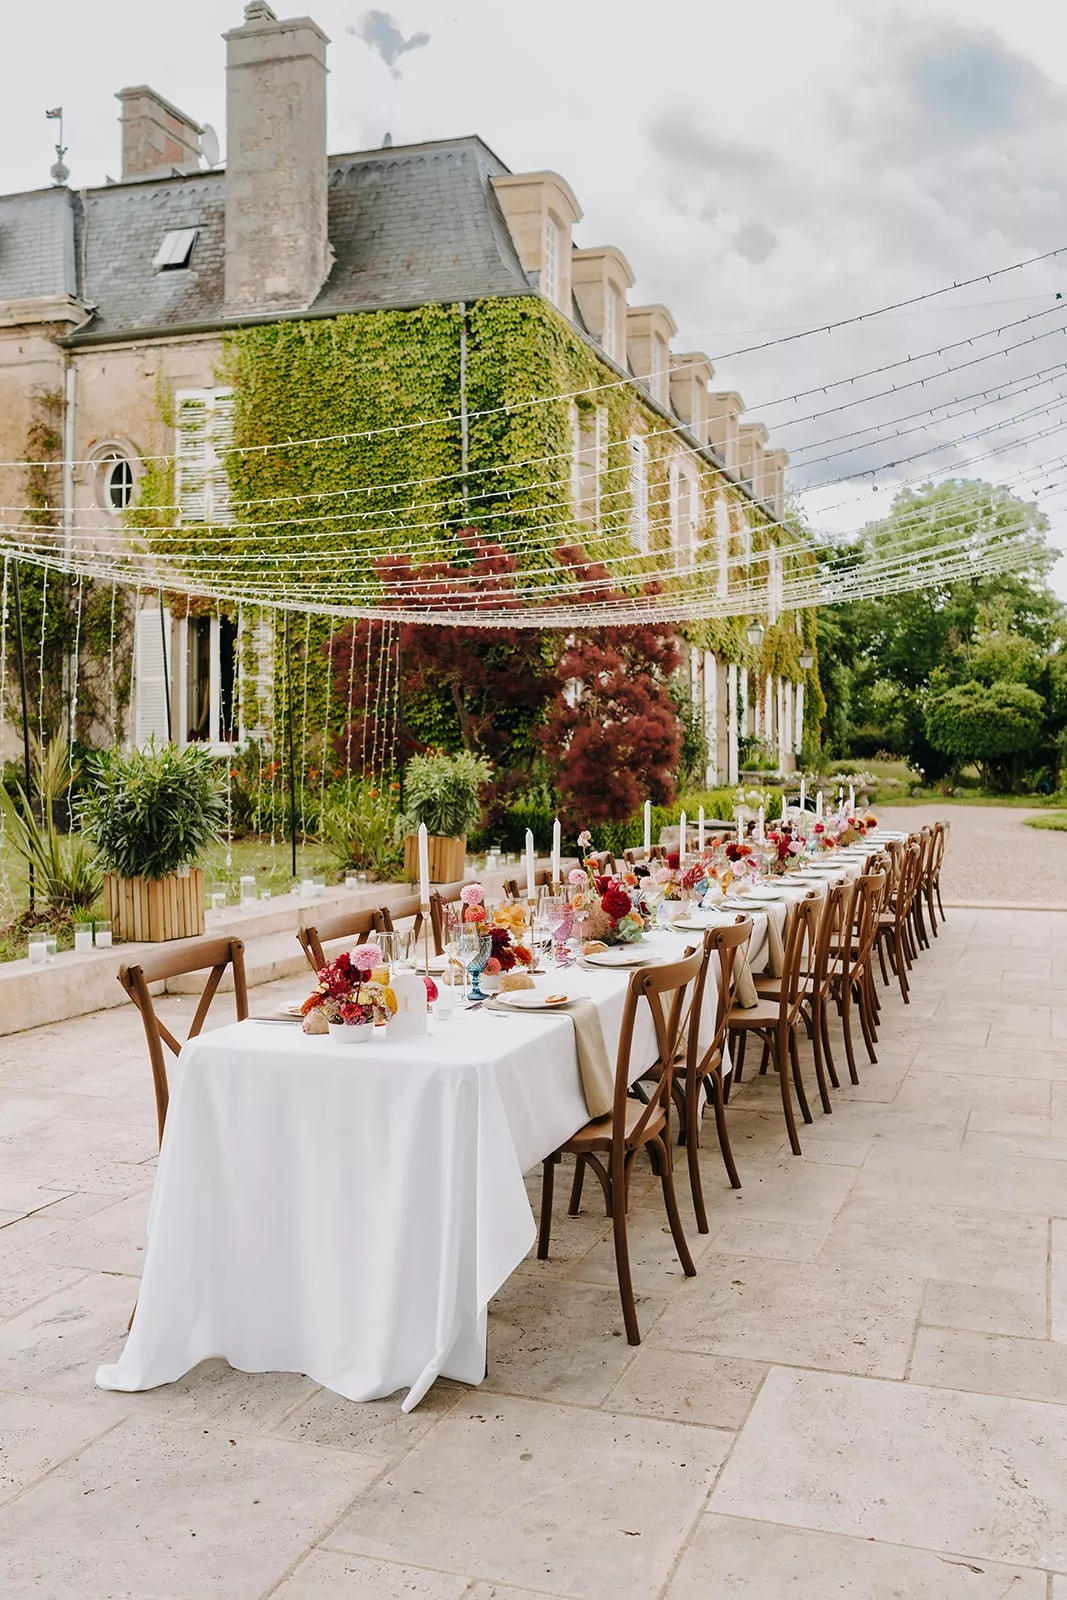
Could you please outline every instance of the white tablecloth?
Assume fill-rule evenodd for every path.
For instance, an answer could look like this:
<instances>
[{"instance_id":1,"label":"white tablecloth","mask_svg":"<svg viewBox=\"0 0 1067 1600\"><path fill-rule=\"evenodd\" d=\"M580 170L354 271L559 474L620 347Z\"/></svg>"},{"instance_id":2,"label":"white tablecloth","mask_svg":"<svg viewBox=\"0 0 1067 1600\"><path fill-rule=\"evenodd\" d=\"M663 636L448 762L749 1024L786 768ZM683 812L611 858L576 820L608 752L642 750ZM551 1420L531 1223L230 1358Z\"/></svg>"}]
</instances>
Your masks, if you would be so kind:
<instances>
[{"instance_id":1,"label":"white tablecloth","mask_svg":"<svg viewBox=\"0 0 1067 1600\"><path fill-rule=\"evenodd\" d=\"M414 1408L439 1374L476 1385L485 1376L486 1306L532 1245L536 1231L522 1176L587 1121L571 1021L553 1014L498 1015L483 1011L461 1013L420 1040L349 1045L254 1021L227 1026L187 1043L177 1065L148 1226L148 1245L136 1317L120 1360L97 1371L99 1386L134 1391L174 1381L207 1357L222 1357L243 1371L297 1371L356 1401L409 1388L403 1409ZM598 1004L610 1058L614 1060L629 973L572 969L552 981L572 994L588 993ZM642 1005L632 1055L635 1078L656 1056L650 1019ZM653 934L656 956L676 959L699 935ZM701 1035L714 1025L715 985L709 981Z\"/></svg>"}]
</instances>

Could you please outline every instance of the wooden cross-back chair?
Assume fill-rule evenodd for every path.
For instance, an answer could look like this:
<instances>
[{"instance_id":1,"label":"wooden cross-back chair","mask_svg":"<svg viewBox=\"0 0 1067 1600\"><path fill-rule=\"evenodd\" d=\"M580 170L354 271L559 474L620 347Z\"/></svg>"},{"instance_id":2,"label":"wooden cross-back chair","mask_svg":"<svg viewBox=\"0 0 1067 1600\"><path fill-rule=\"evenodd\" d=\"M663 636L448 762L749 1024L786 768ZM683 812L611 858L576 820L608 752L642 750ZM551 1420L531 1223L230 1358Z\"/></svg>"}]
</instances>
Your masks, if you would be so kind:
<instances>
[{"instance_id":1,"label":"wooden cross-back chair","mask_svg":"<svg viewBox=\"0 0 1067 1600\"><path fill-rule=\"evenodd\" d=\"M248 997L243 955L244 945L240 939L220 937L184 943L178 948L142 958L138 963L119 967L118 980L140 1012L146 1035L156 1099L158 1134L161 1144L169 1101L169 1084L164 1045L177 1057L183 1045L158 1017L150 990L151 985L191 973L206 972L207 976L187 1037L191 1039L199 1034L226 969L232 966L237 1021L248 1017Z\"/></svg>"},{"instance_id":2,"label":"wooden cross-back chair","mask_svg":"<svg viewBox=\"0 0 1067 1600\"><path fill-rule=\"evenodd\" d=\"M600 875L614 875L618 869L615 855L609 849L598 852L590 853L585 859L588 866Z\"/></svg>"},{"instance_id":3,"label":"wooden cross-back chair","mask_svg":"<svg viewBox=\"0 0 1067 1600\"><path fill-rule=\"evenodd\" d=\"M378 932L389 933L396 931L396 923L404 921L409 918L413 919L412 932L416 943L421 935L423 919L419 895L415 893L376 908L378 923Z\"/></svg>"},{"instance_id":4,"label":"wooden cross-back chair","mask_svg":"<svg viewBox=\"0 0 1067 1600\"><path fill-rule=\"evenodd\" d=\"M948 824L942 820L934 823L933 834L933 846L923 889L929 910L931 926L937 937L937 917L935 913L935 899L943 923L946 919L941 899L940 883L941 871L948 834Z\"/></svg>"},{"instance_id":5,"label":"wooden cross-back chair","mask_svg":"<svg viewBox=\"0 0 1067 1600\"><path fill-rule=\"evenodd\" d=\"M357 945L365 944L371 934L381 931L380 914L376 909L348 912L315 925L299 929L296 936L313 971L317 974L327 963L327 959L322 946L340 938L353 939Z\"/></svg>"},{"instance_id":6,"label":"wooden cross-back chair","mask_svg":"<svg viewBox=\"0 0 1067 1600\"><path fill-rule=\"evenodd\" d=\"M839 1084L829 1034L829 1009L840 972L844 946L851 924L854 888L852 884L842 881L829 884L819 912L811 958L799 975L802 991L801 1003L810 1031L816 1075L823 1112L832 1113L827 1080L836 1088ZM756 992L763 999L779 1000L784 978L758 977L755 981Z\"/></svg>"},{"instance_id":7,"label":"wooden cross-back chair","mask_svg":"<svg viewBox=\"0 0 1067 1600\"><path fill-rule=\"evenodd\" d=\"M912 939L912 910L922 868L922 843L917 837L910 840L903 852L891 902L879 913L875 934L876 945L884 983L888 986L890 978L885 959L887 950L905 1004L911 1003L906 969L910 968L916 952Z\"/></svg>"},{"instance_id":8,"label":"wooden cross-back chair","mask_svg":"<svg viewBox=\"0 0 1067 1600\"><path fill-rule=\"evenodd\" d=\"M520 885L520 880L513 878L504 880L503 891L511 900L517 901L525 898L526 892L525 878ZM551 887L553 882L552 874L550 869L536 869L534 876L534 883L535 889L542 887Z\"/></svg>"},{"instance_id":9,"label":"wooden cross-back chair","mask_svg":"<svg viewBox=\"0 0 1067 1600\"><path fill-rule=\"evenodd\" d=\"M741 1081L748 1033L754 1032L763 1044L762 1072L771 1061L778 1073L783 1111L793 1154L801 1154L790 1089L791 1076L804 1121L812 1122L800 1069L797 1029L802 1020L805 995L805 973L813 958L813 939L819 901L806 897L794 907L787 935L783 971L777 997L759 998L756 1006L743 1008L734 1003L729 1017L729 1034L737 1046L731 1082Z\"/></svg>"},{"instance_id":10,"label":"wooden cross-back chair","mask_svg":"<svg viewBox=\"0 0 1067 1600\"><path fill-rule=\"evenodd\" d=\"M445 907L460 903L462 891L466 885L464 879L448 884L439 886L432 891L430 901L431 926L435 953L440 956L445 950Z\"/></svg>"},{"instance_id":11,"label":"wooden cross-back chair","mask_svg":"<svg viewBox=\"0 0 1067 1600\"><path fill-rule=\"evenodd\" d=\"M612 1220L617 1275L628 1343L641 1343L629 1261L627 1227L629 1177L636 1155L645 1150L661 1183L671 1234L686 1277L696 1272L682 1228L673 1181L669 1121L673 1069L687 1012L687 994L699 977L705 959L703 948L688 951L681 960L640 969L631 976L625 1001L615 1071L612 1112L585 1125L544 1161L541 1212L537 1252L539 1260L548 1258L551 1231L554 1171L563 1154L573 1154L577 1162L569 1212L577 1215L585 1166L590 1166L600 1182ZM659 1072L646 1101L630 1096L630 1083L634 1073L631 1057L637 1014L643 1002L650 1010L657 1052L651 1069Z\"/></svg>"},{"instance_id":12,"label":"wooden cross-back chair","mask_svg":"<svg viewBox=\"0 0 1067 1600\"><path fill-rule=\"evenodd\" d=\"M695 988L685 1043L685 1072L674 1072L673 1093L679 1112L679 1144L686 1147L689 1176L698 1231L705 1234L709 1231L699 1166L699 1141L704 1090L713 1105L721 1154L732 1188L741 1188L727 1129L723 1069L738 964L751 938L753 925L750 919L740 914L734 924L706 930L704 937L704 962ZM699 1023L712 962L718 961L718 987L714 1035L705 1048L701 1047Z\"/></svg>"},{"instance_id":13,"label":"wooden cross-back chair","mask_svg":"<svg viewBox=\"0 0 1067 1600\"><path fill-rule=\"evenodd\" d=\"M664 860L667 854L666 847L659 845L652 845L646 854L644 847L628 849L623 852L625 861L632 867L640 863L647 863Z\"/></svg>"}]
</instances>

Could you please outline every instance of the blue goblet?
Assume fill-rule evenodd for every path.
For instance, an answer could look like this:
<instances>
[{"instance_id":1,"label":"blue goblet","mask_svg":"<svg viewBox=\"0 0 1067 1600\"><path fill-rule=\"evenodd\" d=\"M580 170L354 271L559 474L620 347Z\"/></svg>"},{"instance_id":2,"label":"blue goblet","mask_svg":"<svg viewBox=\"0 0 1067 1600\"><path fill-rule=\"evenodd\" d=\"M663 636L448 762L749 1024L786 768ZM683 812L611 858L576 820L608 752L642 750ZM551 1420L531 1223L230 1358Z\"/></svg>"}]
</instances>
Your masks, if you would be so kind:
<instances>
[{"instance_id":1,"label":"blue goblet","mask_svg":"<svg viewBox=\"0 0 1067 1600\"><path fill-rule=\"evenodd\" d=\"M472 981L470 986L468 999L470 1003L477 1003L488 998L480 987L479 978L486 966L492 954L493 942L490 934L471 929L464 929L460 939L460 957Z\"/></svg>"}]
</instances>

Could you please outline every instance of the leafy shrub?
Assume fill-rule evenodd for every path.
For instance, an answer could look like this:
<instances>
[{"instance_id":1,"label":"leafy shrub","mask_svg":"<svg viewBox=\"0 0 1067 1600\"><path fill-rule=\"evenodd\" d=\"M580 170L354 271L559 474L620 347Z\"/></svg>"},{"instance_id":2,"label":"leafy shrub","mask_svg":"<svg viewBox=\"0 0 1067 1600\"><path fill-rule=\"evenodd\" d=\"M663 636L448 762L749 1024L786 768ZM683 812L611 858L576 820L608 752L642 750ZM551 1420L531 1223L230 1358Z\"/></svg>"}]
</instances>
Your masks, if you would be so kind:
<instances>
[{"instance_id":1,"label":"leafy shrub","mask_svg":"<svg viewBox=\"0 0 1067 1600\"><path fill-rule=\"evenodd\" d=\"M13 847L33 870L35 889L51 906L68 910L88 910L99 897L103 884L103 872L88 841L77 836L61 837L55 822L56 807L68 791L79 768L71 766L66 738L58 734L43 753L35 739L32 758L40 818L21 785L16 783L14 797L4 788L0 788L0 803Z\"/></svg>"},{"instance_id":2,"label":"leafy shrub","mask_svg":"<svg viewBox=\"0 0 1067 1600\"><path fill-rule=\"evenodd\" d=\"M216 764L208 752L195 744L180 750L170 744L157 747L153 741L143 749L126 752L111 750L98 754L93 761L92 780L80 805L81 826L94 841L105 870L122 877L164 878L194 865L205 850L219 839L225 816L225 805Z\"/></svg>"},{"instance_id":3,"label":"leafy shrub","mask_svg":"<svg viewBox=\"0 0 1067 1600\"><path fill-rule=\"evenodd\" d=\"M412 833L423 823L430 834L454 838L464 837L476 828L481 816L480 792L493 772L488 761L467 751L453 755L441 752L413 756L405 770L405 793L407 810L396 822L397 834Z\"/></svg>"},{"instance_id":4,"label":"leafy shrub","mask_svg":"<svg viewBox=\"0 0 1067 1600\"><path fill-rule=\"evenodd\" d=\"M396 812L390 796L365 779L337 787L328 794L321 815L321 840L342 869L356 867L371 870L380 878L386 878L399 857L395 841Z\"/></svg>"}]
</instances>

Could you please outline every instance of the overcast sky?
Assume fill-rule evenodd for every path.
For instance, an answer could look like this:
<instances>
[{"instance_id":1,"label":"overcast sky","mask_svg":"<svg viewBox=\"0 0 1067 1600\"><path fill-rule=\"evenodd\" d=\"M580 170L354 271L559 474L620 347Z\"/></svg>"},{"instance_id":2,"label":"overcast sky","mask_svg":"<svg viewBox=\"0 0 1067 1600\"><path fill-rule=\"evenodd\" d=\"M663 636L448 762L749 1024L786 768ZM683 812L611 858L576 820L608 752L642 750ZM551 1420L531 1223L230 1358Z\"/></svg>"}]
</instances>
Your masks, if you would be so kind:
<instances>
[{"instance_id":1,"label":"overcast sky","mask_svg":"<svg viewBox=\"0 0 1067 1600\"><path fill-rule=\"evenodd\" d=\"M396 143L478 132L513 170L552 168L566 176L585 211L575 241L619 244L638 276L630 301L664 301L678 324L677 350L706 350L716 363L716 387L735 388L793 457L792 477L817 528L847 530L885 509L897 482L965 473L995 477L1039 498L1053 519L1053 539L1067 551L1067 332L1067 255L853 327L731 357L730 352L922 293L1067 245L1067 15L1053 0L866 0L765 1L760 7L685 0L654 7L636 0L539 0L535 7L492 0L390 0L376 12L343 0L315 0L306 7L330 36L330 151L378 146L388 130ZM72 184L95 184L120 170L117 89L145 81L225 139L223 30L242 21L240 1L53 0L46 6L9 7L5 17L0 186L10 192L47 183L55 127L42 112L62 103ZM785 398L911 356L912 365L793 402ZM1067 559L1054 580L1067 597Z\"/></svg>"}]
</instances>

